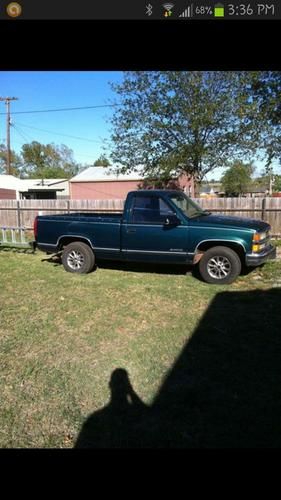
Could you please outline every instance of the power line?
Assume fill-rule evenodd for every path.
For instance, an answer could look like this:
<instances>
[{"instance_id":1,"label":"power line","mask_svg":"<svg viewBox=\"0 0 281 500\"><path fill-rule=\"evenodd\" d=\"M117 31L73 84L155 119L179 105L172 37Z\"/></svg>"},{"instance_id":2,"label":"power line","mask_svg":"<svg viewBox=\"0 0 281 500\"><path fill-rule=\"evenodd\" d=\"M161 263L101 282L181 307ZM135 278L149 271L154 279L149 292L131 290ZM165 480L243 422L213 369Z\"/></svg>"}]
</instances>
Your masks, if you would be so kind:
<instances>
[{"instance_id":1,"label":"power line","mask_svg":"<svg viewBox=\"0 0 281 500\"><path fill-rule=\"evenodd\" d=\"M41 110L23 111L13 112L13 114L24 114L39 113L58 112L71 111L75 110L94 109L112 107L118 106L115 104L108 104L106 105L87 106L81 107L65 108L49 109L45 110ZM0 113L0 115L6 114L4 113Z\"/></svg>"},{"instance_id":2,"label":"power line","mask_svg":"<svg viewBox=\"0 0 281 500\"><path fill-rule=\"evenodd\" d=\"M11 125L16 132L24 139L25 143L27 142L27 143L31 141L31 143L34 139L26 134L27 133L23 133L23 132L17 124L17 126L13 123ZM73 152L75 157L84 157L91 158L93 163L95 155L96 154L89 155L82 153L77 153ZM18 143L20 142L13 140L13 142L21 145L23 144L22 142Z\"/></svg>"},{"instance_id":3,"label":"power line","mask_svg":"<svg viewBox=\"0 0 281 500\"><path fill-rule=\"evenodd\" d=\"M19 127L14 124L11 124L11 125L16 132L23 137L23 139L28 143L31 139L31 141L34 140L30 137L29 137L23 133Z\"/></svg>"},{"instance_id":4,"label":"power line","mask_svg":"<svg viewBox=\"0 0 281 500\"><path fill-rule=\"evenodd\" d=\"M15 122L19 125L20 125L25 128L29 128L40 131L48 133L55 135L63 136L76 139L100 144L109 140L109 139L94 140L77 136L73 136L73 135L59 133L44 129L24 124L20 122ZM143 132L137 132L139 133L134 133L130 134L130 137L139 137L143 136Z\"/></svg>"},{"instance_id":5,"label":"power line","mask_svg":"<svg viewBox=\"0 0 281 500\"><path fill-rule=\"evenodd\" d=\"M88 142L99 143L99 144L105 141L105 139L103 140L98 141L76 136L65 134L63 134L55 132L48 130L35 127L26 125L21 123L17 122L17 124L22 126L23 127L32 129L48 133L55 135L63 136L79 140L87 141Z\"/></svg>"},{"instance_id":6,"label":"power line","mask_svg":"<svg viewBox=\"0 0 281 500\"><path fill-rule=\"evenodd\" d=\"M24 142L23 141L19 142L19 141L13 139L13 143L19 144L21 146L26 143L27 143L31 140L32 141L33 139L29 139L22 133L18 127L13 126L13 127L18 134L19 135L23 138ZM74 157L76 158L80 157L91 158L92 162L94 161L95 154L89 155L82 153L75 153L75 151L73 151Z\"/></svg>"},{"instance_id":7,"label":"power line","mask_svg":"<svg viewBox=\"0 0 281 500\"><path fill-rule=\"evenodd\" d=\"M74 152L75 157L81 157L79 156L84 157L91 158L93 162L94 160L94 156L96 155L92 154L94 155L89 155L82 153L84 154L78 153L76 153Z\"/></svg>"}]
</instances>

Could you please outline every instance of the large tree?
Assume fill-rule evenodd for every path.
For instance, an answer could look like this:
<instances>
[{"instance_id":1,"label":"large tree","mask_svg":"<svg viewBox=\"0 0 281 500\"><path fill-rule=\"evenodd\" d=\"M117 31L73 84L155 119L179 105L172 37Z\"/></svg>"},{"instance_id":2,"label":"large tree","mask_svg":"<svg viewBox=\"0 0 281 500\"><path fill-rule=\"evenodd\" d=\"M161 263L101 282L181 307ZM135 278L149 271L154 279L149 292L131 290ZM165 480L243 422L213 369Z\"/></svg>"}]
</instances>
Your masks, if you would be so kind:
<instances>
[{"instance_id":1,"label":"large tree","mask_svg":"<svg viewBox=\"0 0 281 500\"><path fill-rule=\"evenodd\" d=\"M262 127L262 132L260 135L260 148L263 150L268 172L270 174L271 164L276 158L281 163L281 71L265 71L261 72L254 72L251 76L251 83L250 88L251 96L255 104L258 113L252 117L253 123L257 126Z\"/></svg>"},{"instance_id":2,"label":"large tree","mask_svg":"<svg viewBox=\"0 0 281 500\"><path fill-rule=\"evenodd\" d=\"M250 74L243 72L200 72L196 71L180 72L125 72L123 83L112 85L118 96L118 100L112 121L112 159L119 167L119 171L132 171L137 166L142 166L144 174L150 177L167 177L171 172L192 174L199 181L209 172L218 167L226 167L233 158L246 158L245 154L253 154L258 143L258 127L254 127L249 115L253 117L255 113L255 103L249 97Z\"/></svg>"},{"instance_id":3,"label":"large tree","mask_svg":"<svg viewBox=\"0 0 281 500\"><path fill-rule=\"evenodd\" d=\"M42 144L34 140L32 143L22 145L22 155L24 162L23 174L27 177L34 178L70 178L75 175L76 175L79 169L79 165L73 160L73 151L64 145L47 144L47 145Z\"/></svg>"}]
</instances>

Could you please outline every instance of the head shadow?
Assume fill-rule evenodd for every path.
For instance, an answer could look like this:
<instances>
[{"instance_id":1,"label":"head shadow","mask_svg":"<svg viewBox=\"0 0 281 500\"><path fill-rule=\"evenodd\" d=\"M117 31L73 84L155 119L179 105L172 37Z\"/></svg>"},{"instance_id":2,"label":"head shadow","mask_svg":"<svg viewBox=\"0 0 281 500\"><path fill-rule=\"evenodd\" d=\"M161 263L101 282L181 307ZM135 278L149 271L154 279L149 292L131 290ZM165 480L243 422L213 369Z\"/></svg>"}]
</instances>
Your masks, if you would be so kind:
<instances>
[{"instance_id":1,"label":"head shadow","mask_svg":"<svg viewBox=\"0 0 281 500\"><path fill-rule=\"evenodd\" d=\"M109 383L110 393L110 401L105 407L89 416L81 429L74 448L128 448L137 447L139 428L144 418L144 414L149 410L133 389L127 371L121 368L117 368L112 372Z\"/></svg>"}]
</instances>

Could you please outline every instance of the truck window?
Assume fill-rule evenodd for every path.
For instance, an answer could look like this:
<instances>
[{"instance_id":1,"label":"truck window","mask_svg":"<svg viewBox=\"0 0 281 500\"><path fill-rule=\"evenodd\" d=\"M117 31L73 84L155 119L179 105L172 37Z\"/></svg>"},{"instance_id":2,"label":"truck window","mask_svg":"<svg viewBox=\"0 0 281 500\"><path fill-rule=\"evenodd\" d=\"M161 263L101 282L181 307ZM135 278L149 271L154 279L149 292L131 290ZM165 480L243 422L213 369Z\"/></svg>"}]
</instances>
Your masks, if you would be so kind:
<instances>
[{"instance_id":1,"label":"truck window","mask_svg":"<svg viewBox=\"0 0 281 500\"><path fill-rule=\"evenodd\" d=\"M170 195L169 196L169 197L188 218L192 218L199 215L205 214L205 212L199 205L189 198L183 193L174 193Z\"/></svg>"},{"instance_id":2,"label":"truck window","mask_svg":"<svg viewBox=\"0 0 281 500\"><path fill-rule=\"evenodd\" d=\"M163 224L167 216L174 213L162 198L155 196L137 196L133 198L131 218L130 223L153 224Z\"/></svg>"}]
</instances>

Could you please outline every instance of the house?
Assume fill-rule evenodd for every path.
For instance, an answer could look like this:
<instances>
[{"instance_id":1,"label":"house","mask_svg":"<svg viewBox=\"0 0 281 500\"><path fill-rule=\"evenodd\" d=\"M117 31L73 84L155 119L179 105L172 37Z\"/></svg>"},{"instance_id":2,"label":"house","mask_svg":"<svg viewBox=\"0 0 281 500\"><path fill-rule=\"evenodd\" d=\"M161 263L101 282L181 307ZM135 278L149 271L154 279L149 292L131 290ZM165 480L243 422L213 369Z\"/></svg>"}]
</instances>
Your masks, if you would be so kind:
<instances>
[{"instance_id":1,"label":"house","mask_svg":"<svg viewBox=\"0 0 281 500\"><path fill-rule=\"evenodd\" d=\"M69 183L67 179L20 179L12 175L0 175L0 199L69 199Z\"/></svg>"},{"instance_id":2,"label":"house","mask_svg":"<svg viewBox=\"0 0 281 500\"><path fill-rule=\"evenodd\" d=\"M0 200L6 200L17 199L16 195L16 191L12 189L8 189L2 188L0 186Z\"/></svg>"},{"instance_id":3,"label":"house","mask_svg":"<svg viewBox=\"0 0 281 500\"><path fill-rule=\"evenodd\" d=\"M21 180L21 198L26 199L69 199L69 183L68 179L36 179L28 180L30 179Z\"/></svg>"},{"instance_id":4,"label":"house","mask_svg":"<svg viewBox=\"0 0 281 500\"><path fill-rule=\"evenodd\" d=\"M123 174L117 174L113 167L91 166L75 176L70 181L70 198L73 199L125 199L129 191L145 188L146 183L144 175L141 172L141 168L135 169L134 172ZM166 188L178 189L182 190L192 197L194 197L194 183L193 178L187 177L186 173L177 177L173 176Z\"/></svg>"},{"instance_id":5,"label":"house","mask_svg":"<svg viewBox=\"0 0 281 500\"><path fill-rule=\"evenodd\" d=\"M202 198L213 198L222 197L226 194L225 193L222 189L222 185L218 182L212 182L214 183L209 182L211 183L202 183L202 184L199 190L199 197Z\"/></svg>"},{"instance_id":6,"label":"house","mask_svg":"<svg viewBox=\"0 0 281 500\"><path fill-rule=\"evenodd\" d=\"M19 193L21 188L21 182L18 178L11 175L7 175L3 174L4 175L0 175L0 199L20 199Z\"/></svg>"},{"instance_id":7,"label":"house","mask_svg":"<svg viewBox=\"0 0 281 500\"><path fill-rule=\"evenodd\" d=\"M268 195L269 193L269 191L267 187L266 186L254 185L251 187L249 187L246 193L243 193L243 197L264 197Z\"/></svg>"}]
</instances>

